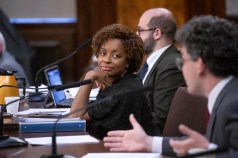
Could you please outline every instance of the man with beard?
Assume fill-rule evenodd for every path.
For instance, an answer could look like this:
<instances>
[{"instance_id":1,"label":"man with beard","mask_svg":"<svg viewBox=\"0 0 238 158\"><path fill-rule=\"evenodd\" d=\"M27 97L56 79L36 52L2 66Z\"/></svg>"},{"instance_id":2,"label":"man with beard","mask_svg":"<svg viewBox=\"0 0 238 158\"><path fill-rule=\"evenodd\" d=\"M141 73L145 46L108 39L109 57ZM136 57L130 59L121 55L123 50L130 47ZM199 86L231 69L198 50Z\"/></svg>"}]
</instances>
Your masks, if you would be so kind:
<instances>
[{"instance_id":1,"label":"man with beard","mask_svg":"<svg viewBox=\"0 0 238 158\"><path fill-rule=\"evenodd\" d=\"M176 32L176 22L172 12L164 8L154 8L148 10L144 12L140 18L138 26L137 33L142 39L144 43L144 50L147 57L146 63L148 64L147 67L148 68L147 72L142 72L144 68L144 64L142 69L138 72L142 79L145 86L150 86L153 90L147 93L147 97L150 108L151 106L153 116L156 124L162 134L172 100L176 91L178 87L185 86L184 78L183 77L181 71L178 70L175 63L175 59L180 56L180 54L176 47L173 45L175 32Z\"/></svg>"}]
</instances>

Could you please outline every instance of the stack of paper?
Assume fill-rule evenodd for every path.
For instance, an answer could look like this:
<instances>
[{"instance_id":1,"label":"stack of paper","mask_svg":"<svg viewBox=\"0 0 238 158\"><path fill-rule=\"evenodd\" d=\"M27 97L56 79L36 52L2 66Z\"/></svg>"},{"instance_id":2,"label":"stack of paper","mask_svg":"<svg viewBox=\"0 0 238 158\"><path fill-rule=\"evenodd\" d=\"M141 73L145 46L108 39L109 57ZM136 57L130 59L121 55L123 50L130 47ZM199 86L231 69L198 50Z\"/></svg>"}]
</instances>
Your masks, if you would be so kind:
<instances>
[{"instance_id":1,"label":"stack of paper","mask_svg":"<svg viewBox=\"0 0 238 158\"><path fill-rule=\"evenodd\" d=\"M86 155L81 158L159 158L160 156L160 154L156 153L90 153Z\"/></svg>"},{"instance_id":2,"label":"stack of paper","mask_svg":"<svg viewBox=\"0 0 238 158\"><path fill-rule=\"evenodd\" d=\"M23 111L18 112L17 116L18 114L18 116L25 115L31 115L35 114L35 115L39 114L43 114L43 113L47 114L51 115L49 114L61 113L63 115L68 114L70 112L70 108L64 108L48 109L36 108L33 108Z\"/></svg>"},{"instance_id":3,"label":"stack of paper","mask_svg":"<svg viewBox=\"0 0 238 158\"><path fill-rule=\"evenodd\" d=\"M98 143L100 142L96 139L88 135L82 135L78 136L79 135L75 136L57 136L56 139L57 144L68 144L85 143ZM47 145L52 143L52 137L39 137L35 138L26 138L25 140L29 143L33 145Z\"/></svg>"}]
</instances>

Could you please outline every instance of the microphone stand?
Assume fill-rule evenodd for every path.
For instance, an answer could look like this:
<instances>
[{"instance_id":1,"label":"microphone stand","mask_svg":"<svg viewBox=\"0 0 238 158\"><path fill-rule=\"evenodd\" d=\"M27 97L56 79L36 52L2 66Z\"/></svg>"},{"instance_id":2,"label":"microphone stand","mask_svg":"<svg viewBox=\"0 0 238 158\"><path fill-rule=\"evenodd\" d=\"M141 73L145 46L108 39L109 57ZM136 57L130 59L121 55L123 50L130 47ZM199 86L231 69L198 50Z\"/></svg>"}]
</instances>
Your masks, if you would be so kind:
<instances>
[{"instance_id":1,"label":"microphone stand","mask_svg":"<svg viewBox=\"0 0 238 158\"><path fill-rule=\"evenodd\" d=\"M9 105L22 99L25 99L35 96L42 94L43 93L38 92L36 93L35 93L31 95L25 97L21 97L18 99L12 101L5 105L1 106L0 117L0 148L12 147L17 146L26 146L28 143L25 141L15 137L11 137L4 135L3 128L4 123L3 114L4 110L6 110L6 107Z\"/></svg>"},{"instance_id":2,"label":"microphone stand","mask_svg":"<svg viewBox=\"0 0 238 158\"><path fill-rule=\"evenodd\" d=\"M105 98L99 100L92 103L88 104L88 106L81 108L75 110L65 115L61 116L58 117L53 126L52 135L52 151L51 155L44 155L40 157L42 158L62 158L65 156L61 154L57 154L56 135L56 126L59 121L63 118L67 117L77 112L80 112L82 110L87 109L96 105L117 99L134 95L137 95L146 91L148 91L152 89L149 87L144 87L139 89L138 89L122 93L114 95L115 96L109 96ZM72 157L71 155L70 157Z\"/></svg>"},{"instance_id":3,"label":"microphone stand","mask_svg":"<svg viewBox=\"0 0 238 158\"><path fill-rule=\"evenodd\" d=\"M5 87L20 88L22 88L22 87L10 85L0 85L0 88Z\"/></svg>"},{"instance_id":4,"label":"microphone stand","mask_svg":"<svg viewBox=\"0 0 238 158\"><path fill-rule=\"evenodd\" d=\"M62 85L58 85L48 86L48 90L54 90L59 91L70 88L78 87L83 85L92 83L92 80L82 80L77 82L71 83L70 83Z\"/></svg>"},{"instance_id":5,"label":"microphone stand","mask_svg":"<svg viewBox=\"0 0 238 158\"><path fill-rule=\"evenodd\" d=\"M38 92L38 77L41 72L45 69L52 66L57 64L69 58L77 53L86 46L90 43L91 43L92 39L93 38L90 38L81 45L73 52L67 56L61 59L54 62L43 67L38 70L35 77L35 92Z\"/></svg>"},{"instance_id":6,"label":"microphone stand","mask_svg":"<svg viewBox=\"0 0 238 158\"><path fill-rule=\"evenodd\" d=\"M44 102L44 106L45 108L50 107L46 105L51 93L53 92L51 91L61 91L65 89L77 87L79 87L83 85L92 83L92 80L81 80L83 81L73 82L75 83L70 83L62 85L58 85L48 86L48 90L49 90L45 100Z\"/></svg>"},{"instance_id":7,"label":"microphone stand","mask_svg":"<svg viewBox=\"0 0 238 158\"><path fill-rule=\"evenodd\" d=\"M20 86L6 85L0 85L0 88L5 87L18 88L18 89L21 88L23 89L23 97L25 97L26 89L27 87L25 86ZM50 91L51 86L48 86L48 88L37 88L40 89L49 89ZM34 89L35 91L35 88L28 88L29 89Z\"/></svg>"},{"instance_id":8,"label":"microphone stand","mask_svg":"<svg viewBox=\"0 0 238 158\"><path fill-rule=\"evenodd\" d=\"M16 78L16 80L22 80L23 84L23 95L25 98L26 90L26 79L24 78Z\"/></svg>"}]
</instances>

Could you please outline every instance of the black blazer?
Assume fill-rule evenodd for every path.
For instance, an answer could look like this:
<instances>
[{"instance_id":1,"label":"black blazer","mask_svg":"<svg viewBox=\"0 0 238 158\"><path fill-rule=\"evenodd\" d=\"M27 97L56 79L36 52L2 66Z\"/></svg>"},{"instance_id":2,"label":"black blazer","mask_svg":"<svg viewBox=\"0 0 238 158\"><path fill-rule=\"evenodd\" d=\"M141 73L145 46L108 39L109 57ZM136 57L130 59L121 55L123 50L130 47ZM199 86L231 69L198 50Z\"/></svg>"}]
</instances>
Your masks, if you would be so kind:
<instances>
[{"instance_id":1,"label":"black blazer","mask_svg":"<svg viewBox=\"0 0 238 158\"><path fill-rule=\"evenodd\" d=\"M170 47L166 49L158 59L150 71L145 80L144 85L145 86L150 86L153 90L147 93L147 95L148 103L152 110L152 114L156 124L159 128L161 134L162 132L165 124L172 100L177 89L179 87L185 86L185 84L183 76L181 71L177 69L177 67L175 61L176 58L181 56L180 52L177 49L174 45L171 45Z\"/></svg>"}]
</instances>

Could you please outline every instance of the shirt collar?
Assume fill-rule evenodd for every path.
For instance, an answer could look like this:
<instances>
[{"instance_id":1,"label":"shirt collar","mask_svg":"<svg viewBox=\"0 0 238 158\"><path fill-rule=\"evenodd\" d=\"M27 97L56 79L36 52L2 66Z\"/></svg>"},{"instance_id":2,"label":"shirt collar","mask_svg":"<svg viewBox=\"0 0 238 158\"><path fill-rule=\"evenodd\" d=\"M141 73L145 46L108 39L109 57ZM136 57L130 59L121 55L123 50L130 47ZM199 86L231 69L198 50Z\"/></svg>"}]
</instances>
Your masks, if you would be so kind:
<instances>
[{"instance_id":1,"label":"shirt collar","mask_svg":"<svg viewBox=\"0 0 238 158\"><path fill-rule=\"evenodd\" d=\"M216 101L218 96L227 83L231 80L232 80L233 76L229 76L229 77L223 79L215 85L211 91L208 96L208 110L211 115L211 113L214 107L215 101Z\"/></svg>"},{"instance_id":2,"label":"shirt collar","mask_svg":"<svg viewBox=\"0 0 238 158\"><path fill-rule=\"evenodd\" d=\"M161 55L167 48L171 46L171 45L171 44L164 47L162 47L162 48L157 50L150 55L147 59L147 63L149 67L150 70L152 68L154 64Z\"/></svg>"},{"instance_id":3,"label":"shirt collar","mask_svg":"<svg viewBox=\"0 0 238 158\"><path fill-rule=\"evenodd\" d=\"M167 48L171 46L173 44L170 44L157 50L151 53L151 54L147 59L146 61L148 65L148 69L147 73L146 73L144 78L143 81L144 82L147 76L157 60Z\"/></svg>"}]
</instances>

